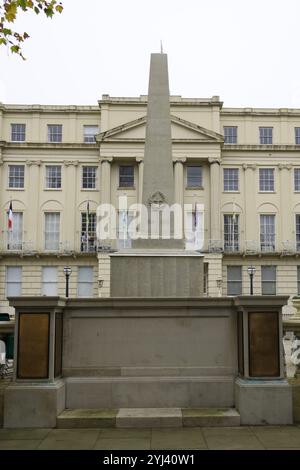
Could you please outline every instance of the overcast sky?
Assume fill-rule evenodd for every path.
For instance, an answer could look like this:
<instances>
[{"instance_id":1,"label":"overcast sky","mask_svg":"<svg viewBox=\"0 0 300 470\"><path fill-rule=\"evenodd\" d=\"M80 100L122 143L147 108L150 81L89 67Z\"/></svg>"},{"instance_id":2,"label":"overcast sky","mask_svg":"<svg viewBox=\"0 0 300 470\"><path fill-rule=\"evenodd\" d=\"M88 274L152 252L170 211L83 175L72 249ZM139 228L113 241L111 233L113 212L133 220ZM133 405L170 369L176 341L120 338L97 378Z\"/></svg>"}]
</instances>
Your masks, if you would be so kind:
<instances>
[{"instance_id":1,"label":"overcast sky","mask_svg":"<svg viewBox=\"0 0 300 470\"><path fill-rule=\"evenodd\" d=\"M0 101L7 103L34 104L77 104L96 105L99 98L105 93L115 96L137 96L147 93L150 52L159 52L162 38L164 51L168 53L171 94L205 98L218 94L226 107L300 107L300 61L299 57L300 33L300 0L79 0L63 0L64 12L50 20L32 13L22 14L16 24L16 28L27 31L31 36L24 49L27 59L26 63L0 47Z\"/></svg>"}]
</instances>

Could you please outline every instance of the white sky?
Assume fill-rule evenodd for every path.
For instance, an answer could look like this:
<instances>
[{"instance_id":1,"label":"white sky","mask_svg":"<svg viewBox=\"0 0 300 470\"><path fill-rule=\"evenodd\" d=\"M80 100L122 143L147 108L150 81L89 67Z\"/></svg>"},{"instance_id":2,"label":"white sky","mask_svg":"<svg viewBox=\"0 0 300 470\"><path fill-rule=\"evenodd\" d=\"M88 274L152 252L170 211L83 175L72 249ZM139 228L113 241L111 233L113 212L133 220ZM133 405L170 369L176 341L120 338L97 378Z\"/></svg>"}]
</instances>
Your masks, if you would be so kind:
<instances>
[{"instance_id":1,"label":"white sky","mask_svg":"<svg viewBox=\"0 0 300 470\"><path fill-rule=\"evenodd\" d=\"M150 52L159 52L161 38L169 59L170 93L190 97L210 97L218 94L226 107L300 107L300 61L299 57L300 17L300 0L90 0L63 0L64 12L50 20L32 13L22 14L15 27L27 31L31 37L24 48L26 62L0 48L0 101L7 103L46 104L87 104L96 105L102 94L107 93L113 96L137 96L147 93Z\"/></svg>"}]
</instances>

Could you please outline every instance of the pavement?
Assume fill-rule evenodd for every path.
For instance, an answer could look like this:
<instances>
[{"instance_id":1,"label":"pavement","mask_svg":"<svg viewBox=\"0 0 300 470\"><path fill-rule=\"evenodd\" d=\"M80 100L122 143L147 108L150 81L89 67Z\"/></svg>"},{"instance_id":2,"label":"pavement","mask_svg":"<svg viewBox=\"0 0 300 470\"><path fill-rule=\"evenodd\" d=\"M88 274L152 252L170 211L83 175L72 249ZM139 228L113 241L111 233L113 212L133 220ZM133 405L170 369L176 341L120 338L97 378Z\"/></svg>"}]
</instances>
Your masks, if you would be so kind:
<instances>
[{"instance_id":1,"label":"pavement","mask_svg":"<svg viewBox=\"0 0 300 470\"><path fill-rule=\"evenodd\" d=\"M140 450L182 450L186 449L201 450L300 450L300 425L292 426L261 426L222 427L180 428L120 429L116 428L96 429L0 429L0 450Z\"/></svg>"}]
</instances>

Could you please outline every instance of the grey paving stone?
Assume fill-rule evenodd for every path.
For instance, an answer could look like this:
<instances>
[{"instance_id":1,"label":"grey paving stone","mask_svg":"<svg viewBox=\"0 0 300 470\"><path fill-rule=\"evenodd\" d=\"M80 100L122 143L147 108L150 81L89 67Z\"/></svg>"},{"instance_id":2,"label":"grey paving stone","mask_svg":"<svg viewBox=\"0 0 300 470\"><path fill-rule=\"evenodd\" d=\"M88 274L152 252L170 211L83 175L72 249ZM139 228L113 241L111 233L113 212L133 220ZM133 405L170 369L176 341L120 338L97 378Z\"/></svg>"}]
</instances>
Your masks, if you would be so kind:
<instances>
[{"instance_id":1,"label":"grey paving stone","mask_svg":"<svg viewBox=\"0 0 300 470\"><path fill-rule=\"evenodd\" d=\"M32 429L23 429L17 428L19 429L0 429L0 441L4 439L5 440L30 440L43 439L50 433L51 429L38 428Z\"/></svg>"},{"instance_id":2,"label":"grey paving stone","mask_svg":"<svg viewBox=\"0 0 300 470\"><path fill-rule=\"evenodd\" d=\"M206 448L206 444L201 430L200 428L179 428L175 429L170 428L170 429L152 429L151 449L155 449L159 450L164 449L199 449Z\"/></svg>"},{"instance_id":3,"label":"grey paving stone","mask_svg":"<svg viewBox=\"0 0 300 470\"><path fill-rule=\"evenodd\" d=\"M102 438L100 437L97 441L94 447L95 450L146 450L150 449L150 438L146 439L130 438L120 438L116 439L110 438Z\"/></svg>"},{"instance_id":4,"label":"grey paving stone","mask_svg":"<svg viewBox=\"0 0 300 470\"><path fill-rule=\"evenodd\" d=\"M0 443L0 450L36 450L41 442L41 440L28 440L30 439L24 440L18 440L10 439L8 440L1 440Z\"/></svg>"},{"instance_id":5,"label":"grey paving stone","mask_svg":"<svg viewBox=\"0 0 300 470\"><path fill-rule=\"evenodd\" d=\"M256 427L250 427L253 433L262 443L265 447L269 449L292 448L300 448L300 429L295 426L278 426L262 427L258 426Z\"/></svg>"}]
</instances>

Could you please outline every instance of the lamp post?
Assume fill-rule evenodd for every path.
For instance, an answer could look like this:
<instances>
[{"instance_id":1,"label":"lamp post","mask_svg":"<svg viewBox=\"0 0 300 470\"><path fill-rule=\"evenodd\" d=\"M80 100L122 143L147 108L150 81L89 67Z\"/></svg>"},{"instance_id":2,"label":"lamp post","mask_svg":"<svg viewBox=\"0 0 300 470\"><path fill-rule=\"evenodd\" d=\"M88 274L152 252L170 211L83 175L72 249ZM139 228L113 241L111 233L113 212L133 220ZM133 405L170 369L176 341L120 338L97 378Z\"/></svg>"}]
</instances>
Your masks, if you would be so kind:
<instances>
[{"instance_id":1,"label":"lamp post","mask_svg":"<svg viewBox=\"0 0 300 470\"><path fill-rule=\"evenodd\" d=\"M253 278L256 271L256 269L253 265L249 266L247 270L250 277L250 295L253 295Z\"/></svg>"},{"instance_id":2,"label":"lamp post","mask_svg":"<svg viewBox=\"0 0 300 470\"><path fill-rule=\"evenodd\" d=\"M66 279L66 284L65 295L68 299L69 295L69 278L71 274L72 271L70 267L67 266L63 268Z\"/></svg>"}]
</instances>

